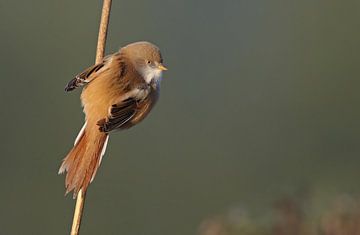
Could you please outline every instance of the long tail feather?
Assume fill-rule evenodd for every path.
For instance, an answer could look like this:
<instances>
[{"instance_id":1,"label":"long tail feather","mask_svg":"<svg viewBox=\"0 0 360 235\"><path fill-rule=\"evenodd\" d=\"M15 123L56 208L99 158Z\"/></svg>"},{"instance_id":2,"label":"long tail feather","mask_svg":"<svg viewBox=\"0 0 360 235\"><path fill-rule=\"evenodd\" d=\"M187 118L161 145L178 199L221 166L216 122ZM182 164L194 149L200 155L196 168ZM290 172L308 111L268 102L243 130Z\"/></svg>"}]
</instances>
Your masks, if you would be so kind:
<instances>
[{"instance_id":1,"label":"long tail feather","mask_svg":"<svg viewBox=\"0 0 360 235\"><path fill-rule=\"evenodd\" d=\"M87 127L85 123L76 140L73 148L68 154L63 161L61 166L59 170L59 174L67 172L66 178L65 180L66 194L74 190L74 198L76 197L80 189L86 190L89 184L91 183L95 176L98 168L100 165L102 157L104 154L108 140L108 135L104 133L99 132L97 128L93 130Z\"/></svg>"}]
</instances>

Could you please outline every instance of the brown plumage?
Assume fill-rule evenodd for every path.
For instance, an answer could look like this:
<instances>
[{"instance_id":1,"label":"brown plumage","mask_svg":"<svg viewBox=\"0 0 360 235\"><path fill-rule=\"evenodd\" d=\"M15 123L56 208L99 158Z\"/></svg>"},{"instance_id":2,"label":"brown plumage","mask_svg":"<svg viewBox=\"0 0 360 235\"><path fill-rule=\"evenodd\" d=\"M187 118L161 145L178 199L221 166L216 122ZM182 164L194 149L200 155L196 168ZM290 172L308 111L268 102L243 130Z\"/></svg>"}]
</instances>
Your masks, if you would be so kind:
<instances>
[{"instance_id":1,"label":"brown plumage","mask_svg":"<svg viewBox=\"0 0 360 235\"><path fill-rule=\"evenodd\" d=\"M68 154L64 160L60 168L59 173L67 172L65 183L67 193L74 190L74 198L82 187L85 190L95 176L105 150L109 134L112 130L119 130L129 128L138 123L146 117L158 99L161 72L166 69L162 64L162 59L161 54L158 48L152 44L147 42L137 42L124 47L118 52L105 58L102 62L87 69L69 82L65 89L66 91L70 91L78 87L85 85L81 95L82 103L86 117L86 121L76 140L73 148Z\"/></svg>"}]
</instances>

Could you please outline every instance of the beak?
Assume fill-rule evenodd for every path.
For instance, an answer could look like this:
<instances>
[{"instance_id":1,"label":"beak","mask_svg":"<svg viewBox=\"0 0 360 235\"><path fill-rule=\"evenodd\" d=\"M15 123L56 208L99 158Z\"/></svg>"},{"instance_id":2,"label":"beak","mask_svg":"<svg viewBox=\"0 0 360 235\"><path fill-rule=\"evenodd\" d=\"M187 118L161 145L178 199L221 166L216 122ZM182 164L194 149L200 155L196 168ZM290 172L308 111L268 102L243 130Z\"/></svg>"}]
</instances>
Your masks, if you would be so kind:
<instances>
[{"instance_id":1,"label":"beak","mask_svg":"<svg viewBox=\"0 0 360 235\"><path fill-rule=\"evenodd\" d=\"M160 71L164 71L168 70L164 65L160 64L158 65L158 69L162 70Z\"/></svg>"}]
</instances>

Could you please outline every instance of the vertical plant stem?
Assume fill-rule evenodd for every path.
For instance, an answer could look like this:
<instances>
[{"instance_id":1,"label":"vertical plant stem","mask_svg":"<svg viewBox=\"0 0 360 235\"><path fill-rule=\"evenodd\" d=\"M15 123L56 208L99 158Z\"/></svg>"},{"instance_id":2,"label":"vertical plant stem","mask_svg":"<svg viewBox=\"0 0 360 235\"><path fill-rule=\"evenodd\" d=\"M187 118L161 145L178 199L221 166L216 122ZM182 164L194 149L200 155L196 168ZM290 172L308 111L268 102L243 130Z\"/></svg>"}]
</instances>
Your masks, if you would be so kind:
<instances>
[{"instance_id":1,"label":"vertical plant stem","mask_svg":"<svg viewBox=\"0 0 360 235\"><path fill-rule=\"evenodd\" d=\"M105 46L107 34L108 25L110 13L112 0L104 0L103 5L100 24L99 31L97 46L96 54L96 58L95 62L96 64L101 62L104 56ZM86 195L86 191L83 191L83 189L80 189L78 193L75 207L73 221L70 235L78 235L79 233L84 206Z\"/></svg>"},{"instance_id":2,"label":"vertical plant stem","mask_svg":"<svg viewBox=\"0 0 360 235\"><path fill-rule=\"evenodd\" d=\"M104 0L103 5L101 19L99 30L98 40L97 45L96 58L95 63L100 63L102 60L104 56L105 46L106 41L107 33L108 26L112 0Z\"/></svg>"},{"instance_id":3,"label":"vertical plant stem","mask_svg":"<svg viewBox=\"0 0 360 235\"><path fill-rule=\"evenodd\" d=\"M84 204L86 196L86 191L83 192L83 191L81 188L78 193L75 207L73 221L70 235L78 235L79 233L80 225L83 212Z\"/></svg>"}]
</instances>

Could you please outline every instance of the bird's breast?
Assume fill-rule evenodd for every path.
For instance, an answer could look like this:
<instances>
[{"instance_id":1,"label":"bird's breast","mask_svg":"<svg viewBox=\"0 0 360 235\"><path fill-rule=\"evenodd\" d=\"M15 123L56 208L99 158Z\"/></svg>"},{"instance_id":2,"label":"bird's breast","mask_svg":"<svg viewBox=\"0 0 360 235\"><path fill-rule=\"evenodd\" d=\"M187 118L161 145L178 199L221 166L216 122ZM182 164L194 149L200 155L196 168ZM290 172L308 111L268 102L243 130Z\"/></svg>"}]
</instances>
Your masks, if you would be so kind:
<instances>
[{"instance_id":1,"label":"bird's breast","mask_svg":"<svg viewBox=\"0 0 360 235\"><path fill-rule=\"evenodd\" d=\"M137 110L135 115L132 119L131 121L132 125L135 125L144 119L149 113L152 109L156 103L159 97L159 91L151 88L148 94L145 99L144 99L138 103Z\"/></svg>"}]
</instances>

